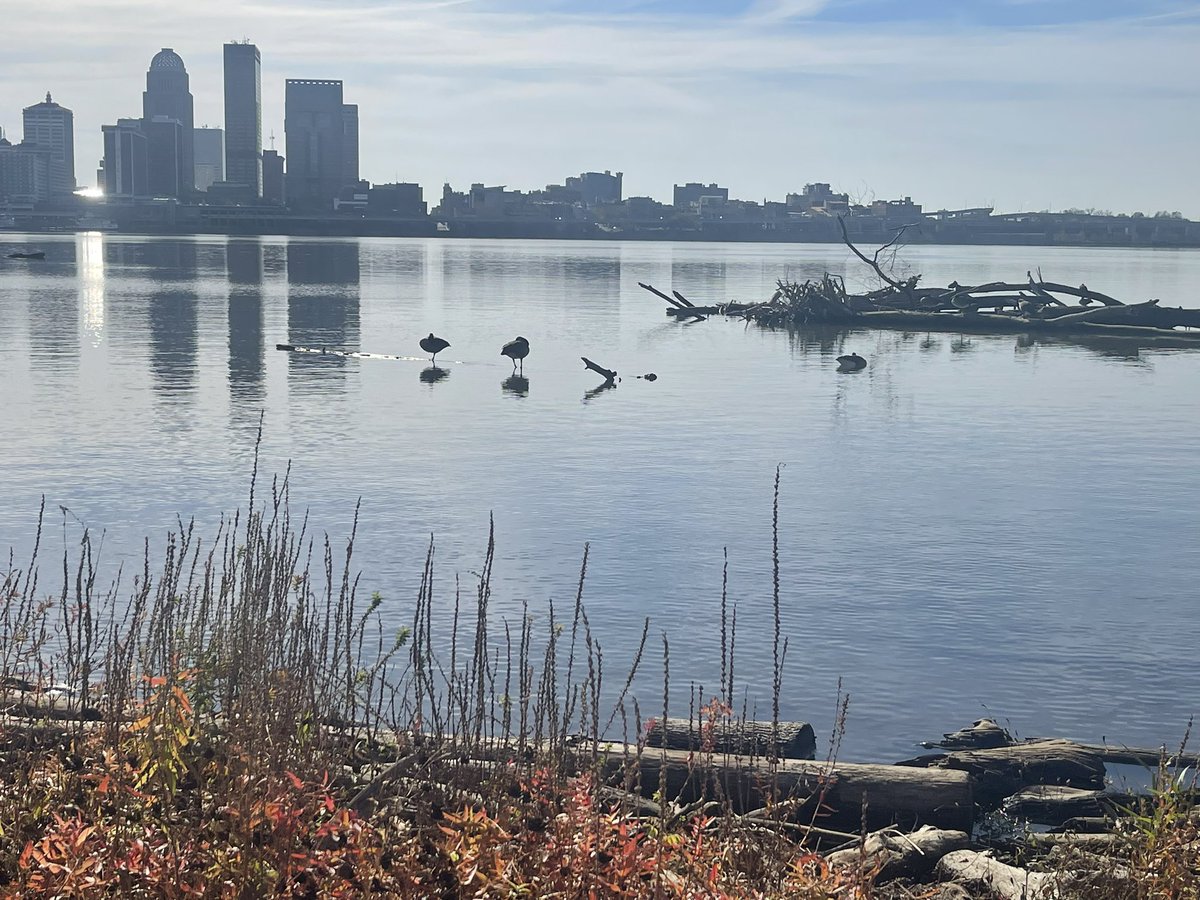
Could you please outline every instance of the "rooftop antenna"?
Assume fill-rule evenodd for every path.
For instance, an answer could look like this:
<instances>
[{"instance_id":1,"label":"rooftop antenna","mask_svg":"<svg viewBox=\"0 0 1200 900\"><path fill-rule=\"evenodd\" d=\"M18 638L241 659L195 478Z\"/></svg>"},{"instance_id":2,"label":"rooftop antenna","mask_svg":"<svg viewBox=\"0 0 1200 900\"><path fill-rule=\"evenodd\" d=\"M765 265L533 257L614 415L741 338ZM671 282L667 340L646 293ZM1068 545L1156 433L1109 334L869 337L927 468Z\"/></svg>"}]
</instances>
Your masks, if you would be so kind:
<instances>
[{"instance_id":1,"label":"rooftop antenna","mask_svg":"<svg viewBox=\"0 0 1200 900\"><path fill-rule=\"evenodd\" d=\"M269 136L271 144L270 150L275 150L275 136L273 130Z\"/></svg>"}]
</instances>

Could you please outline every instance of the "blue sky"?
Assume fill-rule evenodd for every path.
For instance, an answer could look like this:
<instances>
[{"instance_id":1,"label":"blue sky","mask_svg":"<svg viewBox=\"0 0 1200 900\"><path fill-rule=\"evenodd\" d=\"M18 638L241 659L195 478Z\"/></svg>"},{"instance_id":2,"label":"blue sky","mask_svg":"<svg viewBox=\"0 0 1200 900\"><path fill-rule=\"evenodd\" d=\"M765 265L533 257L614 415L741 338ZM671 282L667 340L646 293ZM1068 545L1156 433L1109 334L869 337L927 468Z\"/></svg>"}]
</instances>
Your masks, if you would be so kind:
<instances>
[{"instance_id":1,"label":"blue sky","mask_svg":"<svg viewBox=\"0 0 1200 900\"><path fill-rule=\"evenodd\" d=\"M335 77L346 81L346 100L360 104L363 176L375 181L418 180L434 200L446 180L461 188L474 181L531 189L585 170L623 170L627 194L669 198L672 182L716 180L745 198L779 197L812 181L828 181L861 198L910 196L932 208L988 204L1007 210L1077 206L1127 210L1178 209L1200 219L1200 102L1200 3L1181 0L908 0L581 0L214 0L186 5L147 0L42 0L7 18L0 64L0 126L19 139L21 109L50 91L76 114L77 178L90 184L100 152L100 124L139 113L145 69L157 49L170 45L185 59L192 81L197 123L221 124L221 43L249 36L263 56L264 136L274 131L283 150L283 80L288 77Z\"/></svg>"}]
</instances>

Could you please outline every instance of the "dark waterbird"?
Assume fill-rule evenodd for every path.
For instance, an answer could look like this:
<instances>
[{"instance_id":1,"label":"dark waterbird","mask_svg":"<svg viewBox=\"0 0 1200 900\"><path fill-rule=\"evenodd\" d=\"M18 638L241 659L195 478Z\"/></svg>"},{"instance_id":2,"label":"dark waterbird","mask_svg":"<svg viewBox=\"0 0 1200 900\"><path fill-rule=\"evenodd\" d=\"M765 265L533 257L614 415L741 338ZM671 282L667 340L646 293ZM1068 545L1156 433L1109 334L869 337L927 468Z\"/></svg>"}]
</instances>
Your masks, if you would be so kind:
<instances>
[{"instance_id":1,"label":"dark waterbird","mask_svg":"<svg viewBox=\"0 0 1200 900\"><path fill-rule=\"evenodd\" d=\"M45 251L31 251L27 252L21 251L17 251L8 254L8 258L12 259L31 260L45 260Z\"/></svg>"},{"instance_id":2,"label":"dark waterbird","mask_svg":"<svg viewBox=\"0 0 1200 900\"><path fill-rule=\"evenodd\" d=\"M449 342L441 338L436 336L431 332L427 337L423 338L418 342L423 351L431 354L431 361L436 367L436 355L450 346Z\"/></svg>"},{"instance_id":3,"label":"dark waterbird","mask_svg":"<svg viewBox=\"0 0 1200 900\"><path fill-rule=\"evenodd\" d=\"M839 371L846 372L852 372L861 370L865 368L867 364L866 359L855 353L850 354L837 357L837 361L839 365Z\"/></svg>"},{"instance_id":4,"label":"dark waterbird","mask_svg":"<svg viewBox=\"0 0 1200 900\"><path fill-rule=\"evenodd\" d=\"M514 340L507 343L502 347L501 354L513 360L514 372L519 364L523 373L523 361L529 354L530 348L528 340L524 337L518 336Z\"/></svg>"}]
</instances>

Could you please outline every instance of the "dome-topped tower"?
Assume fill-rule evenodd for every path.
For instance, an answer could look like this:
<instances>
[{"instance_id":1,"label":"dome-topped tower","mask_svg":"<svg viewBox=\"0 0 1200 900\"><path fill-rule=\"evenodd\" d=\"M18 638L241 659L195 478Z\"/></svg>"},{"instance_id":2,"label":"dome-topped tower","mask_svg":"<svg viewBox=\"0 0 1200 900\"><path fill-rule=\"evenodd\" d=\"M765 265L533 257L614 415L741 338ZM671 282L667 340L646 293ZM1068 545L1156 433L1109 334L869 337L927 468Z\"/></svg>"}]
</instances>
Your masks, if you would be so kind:
<instances>
[{"instance_id":1,"label":"dome-topped tower","mask_svg":"<svg viewBox=\"0 0 1200 900\"><path fill-rule=\"evenodd\" d=\"M146 76L146 89L143 95L143 125L151 142L150 190L159 195L185 197L194 191L194 149L193 128L194 122L193 99L189 87L189 78L182 58L172 48L164 48L154 55ZM179 124L178 132L172 133L169 123L173 120Z\"/></svg>"},{"instance_id":2,"label":"dome-topped tower","mask_svg":"<svg viewBox=\"0 0 1200 900\"><path fill-rule=\"evenodd\" d=\"M181 57L170 48L162 48L153 58L150 65L150 70L170 69L186 71L184 63Z\"/></svg>"}]
</instances>

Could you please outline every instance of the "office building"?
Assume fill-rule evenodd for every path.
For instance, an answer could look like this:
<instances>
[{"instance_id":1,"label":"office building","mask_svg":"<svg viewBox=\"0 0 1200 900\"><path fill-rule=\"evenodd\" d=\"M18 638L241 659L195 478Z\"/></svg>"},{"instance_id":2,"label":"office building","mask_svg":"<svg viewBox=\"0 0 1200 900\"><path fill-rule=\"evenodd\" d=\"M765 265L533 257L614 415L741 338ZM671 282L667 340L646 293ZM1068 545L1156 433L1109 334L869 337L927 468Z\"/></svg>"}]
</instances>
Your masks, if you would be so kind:
<instances>
[{"instance_id":1,"label":"office building","mask_svg":"<svg viewBox=\"0 0 1200 900\"><path fill-rule=\"evenodd\" d=\"M224 46L225 167L225 177L229 182L247 185L257 198L263 191L261 99L261 58L259 49L253 44L247 43L228 43Z\"/></svg>"},{"instance_id":2,"label":"office building","mask_svg":"<svg viewBox=\"0 0 1200 900\"><path fill-rule=\"evenodd\" d=\"M288 205L294 208L324 211L331 210L341 188L349 183L347 159L347 113L343 98L343 82L337 80L287 79L285 87L285 135L287 166L285 182ZM355 145L358 139L355 114ZM358 156L354 146L353 155Z\"/></svg>"},{"instance_id":3,"label":"office building","mask_svg":"<svg viewBox=\"0 0 1200 900\"><path fill-rule=\"evenodd\" d=\"M705 200L728 201L728 189L715 184L688 183L684 185L673 185L673 205L677 211L695 211L699 209Z\"/></svg>"},{"instance_id":4,"label":"office building","mask_svg":"<svg viewBox=\"0 0 1200 900\"><path fill-rule=\"evenodd\" d=\"M357 104L344 104L342 108L343 126L343 145L345 181L346 185L357 183L359 179L359 133L358 110Z\"/></svg>"},{"instance_id":5,"label":"office building","mask_svg":"<svg viewBox=\"0 0 1200 900\"><path fill-rule=\"evenodd\" d=\"M286 202L285 185L285 160L275 149L262 151L262 167L263 179L262 198L266 203L282 205Z\"/></svg>"},{"instance_id":6,"label":"office building","mask_svg":"<svg viewBox=\"0 0 1200 900\"><path fill-rule=\"evenodd\" d=\"M194 162L194 186L197 191L207 191L214 182L225 181L225 139L223 129L203 127L194 129L193 134Z\"/></svg>"},{"instance_id":7,"label":"office building","mask_svg":"<svg viewBox=\"0 0 1200 900\"><path fill-rule=\"evenodd\" d=\"M580 200L585 207L593 207L621 202L623 172L614 173L606 169L603 173L593 172L586 172L576 177L568 177L565 181L566 190L578 192Z\"/></svg>"},{"instance_id":8,"label":"office building","mask_svg":"<svg viewBox=\"0 0 1200 900\"><path fill-rule=\"evenodd\" d=\"M165 115L142 119L142 129L147 142L147 181L150 194L157 198L179 198L191 193L193 178L186 178L183 167L185 135L184 125L178 120Z\"/></svg>"},{"instance_id":9,"label":"office building","mask_svg":"<svg viewBox=\"0 0 1200 900\"><path fill-rule=\"evenodd\" d=\"M147 139L140 119L118 119L117 124L102 126L104 146L103 171L103 180L100 185L107 197L122 198L147 197L149 193L147 180L148 160Z\"/></svg>"},{"instance_id":10,"label":"office building","mask_svg":"<svg viewBox=\"0 0 1200 900\"><path fill-rule=\"evenodd\" d=\"M146 77L146 90L143 95L143 119L146 124L147 138L152 140L156 132L161 141L166 141L165 128L151 128L156 120L175 120L180 126L181 134L178 141L179 157L176 167L177 175L171 179L160 167L167 165L160 153L151 152L151 174L152 188L157 196L185 197L193 192L194 186L193 99L189 89L189 78L182 59L171 48L164 48L154 56ZM173 181L178 185L175 194L160 194L154 184L163 185Z\"/></svg>"},{"instance_id":11,"label":"office building","mask_svg":"<svg viewBox=\"0 0 1200 900\"><path fill-rule=\"evenodd\" d=\"M51 196L71 194L76 189L73 131L73 112L52 100L51 94L47 92L45 101L25 108L23 112L23 144L45 148L49 153L49 176L48 191Z\"/></svg>"},{"instance_id":12,"label":"office building","mask_svg":"<svg viewBox=\"0 0 1200 900\"><path fill-rule=\"evenodd\" d=\"M49 200L52 154L47 148L26 143L15 145L0 135L0 202L29 204Z\"/></svg>"}]
</instances>

